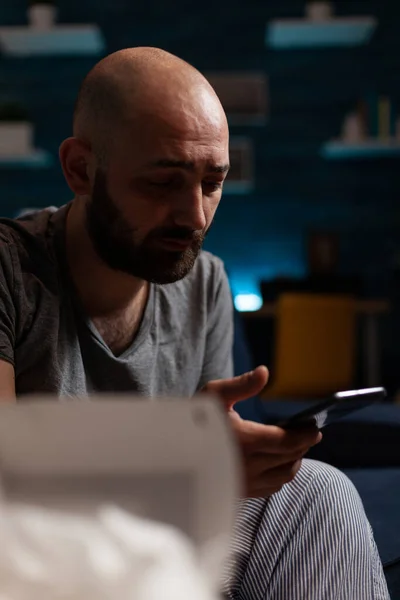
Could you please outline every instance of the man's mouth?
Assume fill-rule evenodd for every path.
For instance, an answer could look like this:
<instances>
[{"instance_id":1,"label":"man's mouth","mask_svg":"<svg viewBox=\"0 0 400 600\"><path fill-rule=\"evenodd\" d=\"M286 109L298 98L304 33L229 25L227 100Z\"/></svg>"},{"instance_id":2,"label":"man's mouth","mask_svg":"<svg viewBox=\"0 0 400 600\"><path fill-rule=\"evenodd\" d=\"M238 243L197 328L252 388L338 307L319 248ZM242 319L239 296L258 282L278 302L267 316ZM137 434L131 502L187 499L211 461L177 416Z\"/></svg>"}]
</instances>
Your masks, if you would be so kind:
<instances>
[{"instance_id":1,"label":"man's mouth","mask_svg":"<svg viewBox=\"0 0 400 600\"><path fill-rule=\"evenodd\" d=\"M174 251L184 251L193 244L193 239L185 239L173 238L163 237L165 238L160 238L160 242L161 246L169 250Z\"/></svg>"}]
</instances>

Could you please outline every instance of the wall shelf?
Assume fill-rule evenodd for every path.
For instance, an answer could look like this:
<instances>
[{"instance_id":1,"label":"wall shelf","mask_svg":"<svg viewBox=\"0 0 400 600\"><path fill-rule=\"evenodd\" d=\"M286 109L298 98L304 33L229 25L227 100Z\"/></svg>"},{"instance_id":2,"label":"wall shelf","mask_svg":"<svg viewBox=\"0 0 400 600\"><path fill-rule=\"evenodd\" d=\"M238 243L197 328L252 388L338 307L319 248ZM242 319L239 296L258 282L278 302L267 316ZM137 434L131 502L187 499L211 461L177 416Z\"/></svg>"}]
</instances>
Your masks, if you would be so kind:
<instances>
[{"instance_id":1,"label":"wall shelf","mask_svg":"<svg viewBox=\"0 0 400 600\"><path fill-rule=\"evenodd\" d=\"M267 24L265 41L268 46L278 49L293 48L356 46L366 44L370 41L378 23L373 16L359 17L334 18L319 22L306 19L285 19L272 21Z\"/></svg>"},{"instance_id":2,"label":"wall shelf","mask_svg":"<svg viewBox=\"0 0 400 600\"><path fill-rule=\"evenodd\" d=\"M48 168L52 166L54 162L52 155L45 150L35 149L29 153L24 155L0 155L0 168L15 169L39 169Z\"/></svg>"},{"instance_id":3,"label":"wall shelf","mask_svg":"<svg viewBox=\"0 0 400 600\"><path fill-rule=\"evenodd\" d=\"M350 143L339 139L327 142L323 147L321 153L323 157L331 160L354 159L372 159L388 157L400 157L400 140L394 138L386 141L377 139L368 139L362 142L356 143Z\"/></svg>"},{"instance_id":4,"label":"wall shelf","mask_svg":"<svg viewBox=\"0 0 400 600\"><path fill-rule=\"evenodd\" d=\"M57 25L50 29L42 31L28 26L20 27L0 27L0 45L2 53L11 56L29 56L98 55L105 52L105 42L101 31L97 25L91 24Z\"/></svg>"}]
</instances>

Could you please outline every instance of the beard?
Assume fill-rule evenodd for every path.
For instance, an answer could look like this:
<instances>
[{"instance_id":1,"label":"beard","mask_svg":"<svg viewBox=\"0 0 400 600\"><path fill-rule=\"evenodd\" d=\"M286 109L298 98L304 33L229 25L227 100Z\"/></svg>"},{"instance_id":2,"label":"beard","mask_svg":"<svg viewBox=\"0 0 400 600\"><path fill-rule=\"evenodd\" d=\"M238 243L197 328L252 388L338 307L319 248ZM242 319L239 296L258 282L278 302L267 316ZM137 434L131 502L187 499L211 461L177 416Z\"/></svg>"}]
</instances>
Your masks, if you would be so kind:
<instances>
[{"instance_id":1,"label":"beard","mask_svg":"<svg viewBox=\"0 0 400 600\"><path fill-rule=\"evenodd\" d=\"M135 242L135 234L138 230L128 222L107 191L107 181L106 174L99 168L96 173L91 199L86 208L86 227L95 250L101 260L110 268L149 282L160 284L172 283L184 278L191 271L200 252L206 235L206 231L196 231L181 227L161 227L150 231L141 242ZM190 241L190 245L182 251L172 251L164 250L158 246L158 242L164 238L182 241Z\"/></svg>"}]
</instances>

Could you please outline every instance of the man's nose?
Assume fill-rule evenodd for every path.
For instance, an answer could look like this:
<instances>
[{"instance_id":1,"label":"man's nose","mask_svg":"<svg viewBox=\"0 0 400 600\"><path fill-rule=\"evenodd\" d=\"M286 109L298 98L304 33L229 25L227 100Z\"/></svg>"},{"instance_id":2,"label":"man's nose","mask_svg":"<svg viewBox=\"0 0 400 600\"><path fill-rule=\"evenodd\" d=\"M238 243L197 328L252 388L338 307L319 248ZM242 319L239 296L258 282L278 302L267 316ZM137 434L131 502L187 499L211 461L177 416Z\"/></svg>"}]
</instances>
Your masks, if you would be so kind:
<instances>
[{"instance_id":1,"label":"man's nose","mask_svg":"<svg viewBox=\"0 0 400 600\"><path fill-rule=\"evenodd\" d=\"M181 194L177 201L174 212L174 223L178 226L183 227L197 231L206 229L207 221L204 206L204 200L201 186L199 186Z\"/></svg>"}]
</instances>

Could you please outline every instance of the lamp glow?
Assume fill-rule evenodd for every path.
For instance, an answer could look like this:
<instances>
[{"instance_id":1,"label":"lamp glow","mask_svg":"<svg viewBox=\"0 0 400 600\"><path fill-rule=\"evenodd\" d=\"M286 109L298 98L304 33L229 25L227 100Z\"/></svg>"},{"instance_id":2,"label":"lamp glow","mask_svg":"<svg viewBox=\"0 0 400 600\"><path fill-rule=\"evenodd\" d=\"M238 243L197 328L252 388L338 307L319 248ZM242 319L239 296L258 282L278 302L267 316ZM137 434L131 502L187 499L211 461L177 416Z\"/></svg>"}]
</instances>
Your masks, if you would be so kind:
<instances>
[{"instance_id":1,"label":"lamp glow","mask_svg":"<svg viewBox=\"0 0 400 600\"><path fill-rule=\"evenodd\" d=\"M262 305L262 299L259 295L255 294L237 294L234 298L234 304L236 309L241 312L250 311L256 311L260 309Z\"/></svg>"}]
</instances>

